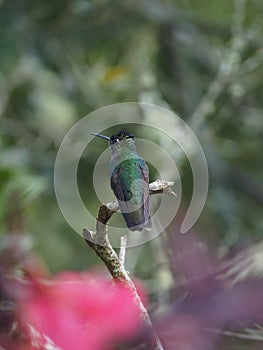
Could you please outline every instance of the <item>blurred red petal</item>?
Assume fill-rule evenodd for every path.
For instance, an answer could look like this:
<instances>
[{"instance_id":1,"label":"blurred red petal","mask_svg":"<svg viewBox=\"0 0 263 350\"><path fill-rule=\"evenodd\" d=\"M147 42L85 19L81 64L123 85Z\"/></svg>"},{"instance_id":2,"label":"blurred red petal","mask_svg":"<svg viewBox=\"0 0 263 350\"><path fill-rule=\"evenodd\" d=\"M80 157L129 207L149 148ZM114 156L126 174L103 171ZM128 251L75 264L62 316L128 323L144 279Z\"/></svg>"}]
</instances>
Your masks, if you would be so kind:
<instances>
[{"instance_id":1,"label":"blurred red petal","mask_svg":"<svg viewBox=\"0 0 263 350\"><path fill-rule=\"evenodd\" d=\"M119 284L115 285L102 279L96 279L90 275L68 272L59 275L52 280L46 281L35 281L28 289L25 297L20 305L20 318L29 323L38 330L49 336L56 344L66 350L79 349L99 350L110 346L109 344L130 336L136 331L139 325L139 318L138 311L134 304L132 295L129 289L123 285Z\"/></svg>"}]
</instances>

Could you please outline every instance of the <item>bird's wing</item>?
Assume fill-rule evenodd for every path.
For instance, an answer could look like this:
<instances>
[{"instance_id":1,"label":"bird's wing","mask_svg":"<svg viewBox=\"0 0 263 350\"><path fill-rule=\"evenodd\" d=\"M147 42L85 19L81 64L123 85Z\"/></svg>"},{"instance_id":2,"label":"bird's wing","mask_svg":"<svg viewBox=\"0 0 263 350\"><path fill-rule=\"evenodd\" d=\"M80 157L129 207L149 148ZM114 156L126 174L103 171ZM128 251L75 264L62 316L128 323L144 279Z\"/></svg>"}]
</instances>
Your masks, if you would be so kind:
<instances>
[{"instance_id":1,"label":"bird's wing","mask_svg":"<svg viewBox=\"0 0 263 350\"><path fill-rule=\"evenodd\" d=\"M131 160L125 164L126 160L114 168L111 177L111 187L119 203L120 210L124 217L129 228L138 224L138 230L142 230L144 227L151 228L151 223L149 219L149 171L143 159L134 159L131 165Z\"/></svg>"}]
</instances>

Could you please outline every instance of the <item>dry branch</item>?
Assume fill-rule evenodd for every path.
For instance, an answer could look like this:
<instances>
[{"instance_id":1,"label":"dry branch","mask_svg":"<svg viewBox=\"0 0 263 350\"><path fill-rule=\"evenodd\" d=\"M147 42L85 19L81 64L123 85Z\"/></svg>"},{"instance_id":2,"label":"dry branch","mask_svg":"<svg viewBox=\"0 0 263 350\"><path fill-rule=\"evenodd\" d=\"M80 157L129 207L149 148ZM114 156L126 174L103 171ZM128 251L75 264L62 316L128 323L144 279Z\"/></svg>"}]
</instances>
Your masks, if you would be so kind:
<instances>
[{"instance_id":1,"label":"dry branch","mask_svg":"<svg viewBox=\"0 0 263 350\"><path fill-rule=\"evenodd\" d=\"M129 275L124 266L124 259L119 257L110 243L107 232L107 224L114 212L118 211L118 202L114 201L105 205L100 206L96 223L96 232L92 232L85 228L83 230L83 236L86 242L95 252L105 264L114 280L125 284L131 291L133 295L134 301L139 310L143 324L150 330L151 336L151 349L156 350L162 350L163 348L157 335L153 329L151 321L147 311L143 304ZM173 195L175 195L171 188L174 183L170 181L165 181L157 180L150 184L150 194L163 193L167 193ZM125 255L123 251L121 256Z\"/></svg>"}]
</instances>

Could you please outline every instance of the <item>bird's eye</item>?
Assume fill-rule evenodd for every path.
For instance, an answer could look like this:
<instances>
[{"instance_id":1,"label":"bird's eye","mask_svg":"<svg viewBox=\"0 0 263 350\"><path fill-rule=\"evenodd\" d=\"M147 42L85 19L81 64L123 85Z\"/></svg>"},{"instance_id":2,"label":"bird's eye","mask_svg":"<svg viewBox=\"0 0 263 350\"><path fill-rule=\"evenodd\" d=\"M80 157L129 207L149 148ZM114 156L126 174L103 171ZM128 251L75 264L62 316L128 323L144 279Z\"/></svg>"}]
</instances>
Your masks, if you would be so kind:
<instances>
[{"instance_id":1,"label":"bird's eye","mask_svg":"<svg viewBox=\"0 0 263 350\"><path fill-rule=\"evenodd\" d=\"M113 138L115 139L111 140L111 144L115 144L115 143L119 142L119 138Z\"/></svg>"}]
</instances>

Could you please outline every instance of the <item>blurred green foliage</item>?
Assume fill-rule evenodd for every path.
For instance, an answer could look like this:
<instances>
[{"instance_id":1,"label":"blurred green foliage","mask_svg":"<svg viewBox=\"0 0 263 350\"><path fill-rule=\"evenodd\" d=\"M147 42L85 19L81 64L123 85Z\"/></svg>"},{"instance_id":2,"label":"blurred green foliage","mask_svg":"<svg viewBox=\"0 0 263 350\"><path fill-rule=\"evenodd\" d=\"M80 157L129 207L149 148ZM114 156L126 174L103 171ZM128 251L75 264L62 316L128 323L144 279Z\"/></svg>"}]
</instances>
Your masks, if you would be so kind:
<instances>
[{"instance_id":1,"label":"blurred green foliage","mask_svg":"<svg viewBox=\"0 0 263 350\"><path fill-rule=\"evenodd\" d=\"M263 2L259 0L242 1L198 0L177 1L145 0L120 1L94 0L52 0L42 1L22 0L18 2L2 0L0 4L1 41L0 46L0 201L1 235L23 232L31 237L36 251L42 256L51 271L63 269L84 269L99 263L94 255L66 223L57 205L53 185L53 169L57 150L65 134L74 123L86 114L108 104L131 101L141 101L169 107L180 115L195 131L206 153L210 174L210 186L206 207L197 225L204 238L211 240L221 255L236 245L261 239L263 226L262 212L263 198L262 178L263 174L262 150L263 142L263 71L262 24ZM92 189L92 171L95 160L90 156L80 164L79 183L91 211L96 213L99 203ZM155 255L155 249L150 242L144 248L130 249L134 255L130 262L130 271L135 269L138 275L144 275L146 266L151 264L147 255ZM182 177L185 201L191 197L192 179L189 164L184 162L178 166ZM22 219L14 222L13 210L17 210ZM150 274L149 282L158 277Z\"/></svg>"}]
</instances>

